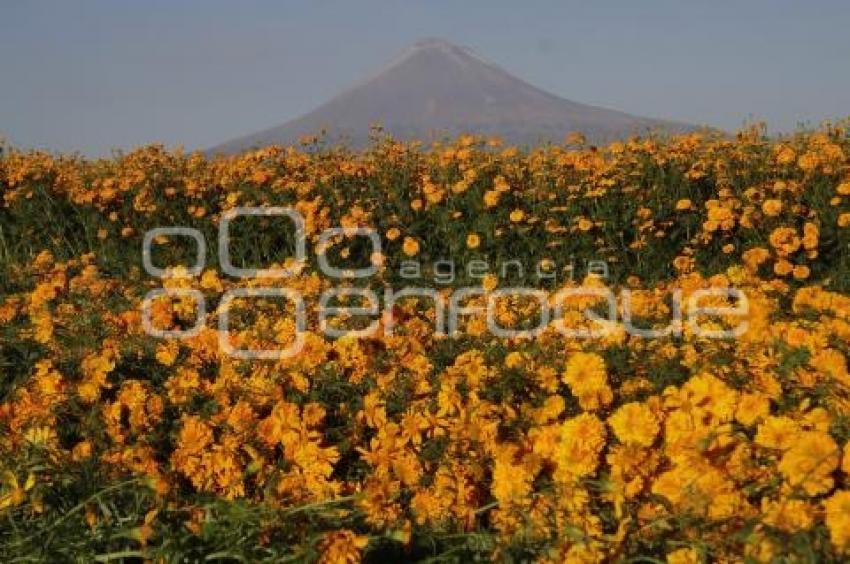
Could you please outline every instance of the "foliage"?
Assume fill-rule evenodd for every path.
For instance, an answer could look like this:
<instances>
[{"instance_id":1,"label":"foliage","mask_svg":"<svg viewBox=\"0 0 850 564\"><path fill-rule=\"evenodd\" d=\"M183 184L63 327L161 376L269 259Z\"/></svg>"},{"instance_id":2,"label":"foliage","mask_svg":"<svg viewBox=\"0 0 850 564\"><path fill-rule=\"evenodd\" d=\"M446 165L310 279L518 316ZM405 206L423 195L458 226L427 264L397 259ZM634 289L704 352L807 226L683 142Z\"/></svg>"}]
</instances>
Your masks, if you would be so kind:
<instances>
[{"instance_id":1,"label":"foliage","mask_svg":"<svg viewBox=\"0 0 850 564\"><path fill-rule=\"evenodd\" d=\"M428 560L657 561L841 561L850 552L850 294L850 140L842 126L768 140L758 128L730 137L639 138L598 148L577 144L520 150L470 136L427 148L384 140L362 153L320 146L275 148L213 159L152 146L104 160L11 151L0 154L0 554L10 560L289 561ZM447 294L465 285L483 289L469 304L482 306L497 288L518 284L552 291L601 286L631 290L630 308L637 326L661 329L670 323L672 294L736 286L749 298L748 330L738 339L707 339L686 325L657 340L631 336L619 320L605 336L570 338L551 327L535 338L495 338L480 315L465 316L458 335L434 334L435 305L428 299L406 299L382 314L376 336L329 339L318 330L318 296L337 282L319 273L319 256L349 268L376 265L375 276L342 284L401 289L412 281L402 274L404 261L420 260L425 269L413 285L436 287ZM216 329L221 295L230 288L293 287L304 295L310 324L304 352L272 361L237 360L221 353ZM240 280L222 275L215 241L221 215L238 206L291 206L306 218L307 262L293 265L294 233L284 218L242 218L235 224L231 252L237 266L297 265L298 275L285 280ZM200 290L210 312L201 333L189 339L159 339L144 333L140 308L147 291L162 286ZM272 300L236 300L230 337L242 348L261 349L290 343L295 333L291 303ZM170 266L163 281L141 269L142 239L149 228L186 225L202 232L210 249L204 271L192 278L193 242L176 237L156 239L155 264ZM195 322L192 298L161 298L153 303L152 320L161 329L186 329ZM495 316L504 328L533 327L538 306L515 296L496 301ZM340 237L319 249L319 233L334 226L375 228L383 238L381 254L360 237ZM561 320L571 329L593 326L581 311L603 305L593 298L566 307ZM457 279L443 284L434 272L440 259L455 260ZM585 261L605 261L610 269L605 280L588 271ZM725 314L706 322L727 329L741 320ZM467 266L486 261L488 276L476 277Z\"/></svg>"}]
</instances>

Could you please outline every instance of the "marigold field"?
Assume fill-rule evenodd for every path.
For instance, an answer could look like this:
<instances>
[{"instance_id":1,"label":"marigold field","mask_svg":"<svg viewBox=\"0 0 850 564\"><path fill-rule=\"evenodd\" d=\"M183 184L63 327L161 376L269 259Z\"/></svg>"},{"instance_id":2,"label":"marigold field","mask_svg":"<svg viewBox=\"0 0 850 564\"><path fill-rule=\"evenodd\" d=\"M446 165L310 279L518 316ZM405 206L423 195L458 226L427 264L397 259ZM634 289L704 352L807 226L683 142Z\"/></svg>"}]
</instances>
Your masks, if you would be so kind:
<instances>
[{"instance_id":1,"label":"marigold field","mask_svg":"<svg viewBox=\"0 0 850 564\"><path fill-rule=\"evenodd\" d=\"M0 552L3 561L398 561L691 562L847 561L850 550L850 139L842 124L783 138L769 138L757 127L729 137L707 135L635 139L596 148L577 140L524 151L468 136L433 147L379 140L362 153L316 144L212 159L153 146L101 160L8 150L0 156ZM322 291L341 283L320 272L318 258L349 268L376 265L378 273L342 285L388 287L482 288L466 305L480 307L497 288L521 285L554 292L568 287L628 289L634 324L660 330L671 324L673 291L734 287L745 293L749 304L746 331L737 338L709 338L682 322L657 339L631 335L619 321L593 321L583 312L605 300L586 296L565 308L559 321L576 330L607 323L604 336L569 337L551 327L534 337L494 338L480 312L463 316L457 334L437 335L435 300L412 296L381 313L375 336L329 338L318 329L317 308ZM305 299L309 330L301 354L274 360L244 360L219 349L220 299L228 289L294 287ZM285 217L250 217L234 222L230 253L237 266L286 265L298 273L293 278L242 280L221 271L216 237L223 212L241 206L293 207L306 219L307 261L293 264L294 233ZM285 300L245 298L231 302L229 338L240 349L266 350L294 339L293 304ZM199 290L204 296L208 318L198 334L188 339L154 337L145 332L141 305L149 291L161 287ZM168 271L162 280L142 269L143 238L149 229L186 226L202 232L208 247L204 270L191 277L197 247L190 238L158 236L152 261ZM182 295L154 299L150 318L158 330L185 330L196 324L196 299ZM503 328L534 327L539 304L516 295L497 300L494 315ZM325 228L360 226L378 230L383 252L375 254L367 238L346 235L318 245ZM432 272L440 258L457 262L456 280L444 285ZM726 314L702 320L718 330L738 325L742 318ZM584 269L588 259L608 263L607 278ZM404 263L421 261L420 280L403 275ZM473 276L467 266L477 260L490 265L487 276ZM330 319L331 326L361 326L364 318ZM509 260L526 268L500 269Z\"/></svg>"}]
</instances>

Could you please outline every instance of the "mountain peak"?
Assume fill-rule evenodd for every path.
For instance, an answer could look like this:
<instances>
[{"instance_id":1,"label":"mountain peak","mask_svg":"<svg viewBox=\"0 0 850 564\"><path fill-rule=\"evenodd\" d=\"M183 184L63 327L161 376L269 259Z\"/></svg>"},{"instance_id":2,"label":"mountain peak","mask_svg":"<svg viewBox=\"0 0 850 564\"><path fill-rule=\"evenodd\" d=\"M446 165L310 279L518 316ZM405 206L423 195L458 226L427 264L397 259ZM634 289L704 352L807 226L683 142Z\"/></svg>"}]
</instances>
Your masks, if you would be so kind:
<instances>
[{"instance_id":1,"label":"mountain peak","mask_svg":"<svg viewBox=\"0 0 850 564\"><path fill-rule=\"evenodd\" d=\"M463 48L446 40L436 37L426 37L415 42L412 47L415 49L431 49L446 50L463 49Z\"/></svg>"},{"instance_id":2,"label":"mountain peak","mask_svg":"<svg viewBox=\"0 0 850 564\"><path fill-rule=\"evenodd\" d=\"M376 75L361 82L305 115L288 123L228 142L212 149L211 153L231 153L271 144L296 144L301 137L326 131L330 141L343 141L358 147L368 143L370 127L378 122L396 138L426 140L466 133L501 136L511 144L537 144L543 142L561 142L569 131L582 131L591 141L600 142L655 130L674 132L691 130L693 126L640 117L564 99L535 87L480 57L470 50L439 38L426 38L416 42Z\"/></svg>"},{"instance_id":3,"label":"mountain peak","mask_svg":"<svg viewBox=\"0 0 850 564\"><path fill-rule=\"evenodd\" d=\"M495 66L467 47L461 46L440 38L430 37L419 40L403 51L398 57L385 67L379 74L383 74L403 63L427 59L435 62L431 64L468 66L478 64L490 66Z\"/></svg>"},{"instance_id":4,"label":"mountain peak","mask_svg":"<svg viewBox=\"0 0 850 564\"><path fill-rule=\"evenodd\" d=\"M440 38L431 37L421 39L414 43L407 51L413 53L425 51L425 52L436 53L452 56L462 56L471 57L477 59L481 59L472 50L464 46L461 46Z\"/></svg>"}]
</instances>

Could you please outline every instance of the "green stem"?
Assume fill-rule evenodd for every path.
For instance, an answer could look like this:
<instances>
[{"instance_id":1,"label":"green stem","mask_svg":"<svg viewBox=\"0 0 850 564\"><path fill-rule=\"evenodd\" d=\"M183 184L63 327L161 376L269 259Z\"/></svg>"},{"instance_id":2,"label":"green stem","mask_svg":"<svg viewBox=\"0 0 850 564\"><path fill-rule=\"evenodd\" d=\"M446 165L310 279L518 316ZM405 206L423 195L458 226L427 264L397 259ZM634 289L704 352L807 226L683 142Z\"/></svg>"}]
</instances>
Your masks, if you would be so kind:
<instances>
[{"instance_id":1,"label":"green stem","mask_svg":"<svg viewBox=\"0 0 850 564\"><path fill-rule=\"evenodd\" d=\"M141 478L134 478L134 479L116 484L103 489L88 498L71 509L49 527L36 532L29 536L16 542L11 546L18 546L34 539L41 535L54 529L70 517L83 509L90 503L95 500L101 495L120 489L126 486L139 482Z\"/></svg>"},{"instance_id":2,"label":"green stem","mask_svg":"<svg viewBox=\"0 0 850 564\"><path fill-rule=\"evenodd\" d=\"M125 550L101 555L97 555L94 559L99 562L108 562L125 558L144 558L145 553L141 551L131 550Z\"/></svg>"}]
</instances>

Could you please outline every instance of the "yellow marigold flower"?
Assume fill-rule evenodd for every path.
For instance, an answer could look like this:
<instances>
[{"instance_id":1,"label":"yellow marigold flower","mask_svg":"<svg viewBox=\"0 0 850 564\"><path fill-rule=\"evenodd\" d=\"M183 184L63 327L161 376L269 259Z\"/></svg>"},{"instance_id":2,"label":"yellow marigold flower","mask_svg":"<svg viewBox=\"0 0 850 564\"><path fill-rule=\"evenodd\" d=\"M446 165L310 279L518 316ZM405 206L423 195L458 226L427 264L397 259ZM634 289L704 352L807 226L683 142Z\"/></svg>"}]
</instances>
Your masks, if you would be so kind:
<instances>
[{"instance_id":1,"label":"yellow marigold flower","mask_svg":"<svg viewBox=\"0 0 850 564\"><path fill-rule=\"evenodd\" d=\"M33 473L29 473L27 478L23 484L20 483L16 475L12 472L7 470L2 473L2 482L5 486L5 492L0 495L0 511L12 507L20 505L26 501L27 494L36 484L36 478Z\"/></svg>"},{"instance_id":2,"label":"yellow marigold flower","mask_svg":"<svg viewBox=\"0 0 850 564\"><path fill-rule=\"evenodd\" d=\"M817 352L811 359L809 363L821 373L840 383L846 385L850 385L850 375L848 375L847 361L842 352L832 348L826 348Z\"/></svg>"},{"instance_id":3,"label":"yellow marigold flower","mask_svg":"<svg viewBox=\"0 0 850 564\"><path fill-rule=\"evenodd\" d=\"M753 559L757 562L774 562L779 552L779 548L776 541L767 536L762 532L757 532L749 536L744 552L747 557Z\"/></svg>"},{"instance_id":4,"label":"yellow marigold flower","mask_svg":"<svg viewBox=\"0 0 850 564\"><path fill-rule=\"evenodd\" d=\"M829 412L825 409L821 407L816 407L804 415L801 424L809 430L820 431L825 433L828 432L832 424L833 419ZM808 402L808 400L804 400L804 402Z\"/></svg>"},{"instance_id":5,"label":"yellow marigold flower","mask_svg":"<svg viewBox=\"0 0 850 564\"><path fill-rule=\"evenodd\" d=\"M485 192L483 199L486 208L492 208L498 205L499 199L499 192L495 190L489 190Z\"/></svg>"},{"instance_id":6,"label":"yellow marigold flower","mask_svg":"<svg viewBox=\"0 0 850 564\"><path fill-rule=\"evenodd\" d=\"M498 278L495 274L489 273L483 277L482 282L482 286L487 292L493 291L497 287L499 282Z\"/></svg>"},{"instance_id":7,"label":"yellow marigold flower","mask_svg":"<svg viewBox=\"0 0 850 564\"><path fill-rule=\"evenodd\" d=\"M56 430L51 427L45 426L34 426L28 428L23 434L24 438L31 444L44 447L52 446L57 440Z\"/></svg>"},{"instance_id":8,"label":"yellow marigold flower","mask_svg":"<svg viewBox=\"0 0 850 564\"><path fill-rule=\"evenodd\" d=\"M557 451L560 445L561 428L557 425L546 425L533 428L529 433L529 437L532 441L532 448L534 453L546 460L554 461L557 456Z\"/></svg>"},{"instance_id":9,"label":"yellow marigold flower","mask_svg":"<svg viewBox=\"0 0 850 564\"><path fill-rule=\"evenodd\" d=\"M196 416L189 416L184 419L182 428L179 434L178 441L178 449L188 454L197 454L203 451L213 440L213 436L212 429L204 422Z\"/></svg>"},{"instance_id":10,"label":"yellow marigold flower","mask_svg":"<svg viewBox=\"0 0 850 564\"><path fill-rule=\"evenodd\" d=\"M824 509L826 514L825 521L830 534L830 540L839 552L845 553L850 552L850 490L839 490L823 502Z\"/></svg>"},{"instance_id":11,"label":"yellow marigold flower","mask_svg":"<svg viewBox=\"0 0 850 564\"><path fill-rule=\"evenodd\" d=\"M781 256L787 256L797 251L800 247L802 243L801 239L798 237L797 232L794 228L786 227L779 227L772 231L769 237L770 244L777 252Z\"/></svg>"},{"instance_id":12,"label":"yellow marigold flower","mask_svg":"<svg viewBox=\"0 0 850 564\"><path fill-rule=\"evenodd\" d=\"M85 377L78 385L77 392L84 401L91 403L98 399L102 388L107 387L107 375L115 368L114 356L112 350L107 350L97 354L91 354L84 358L81 364L81 368Z\"/></svg>"},{"instance_id":13,"label":"yellow marigold flower","mask_svg":"<svg viewBox=\"0 0 850 564\"><path fill-rule=\"evenodd\" d=\"M695 260L691 257L683 255L678 255L673 261L673 265L675 269L679 272L685 273L690 272L693 268L695 264Z\"/></svg>"},{"instance_id":14,"label":"yellow marigold flower","mask_svg":"<svg viewBox=\"0 0 850 564\"><path fill-rule=\"evenodd\" d=\"M599 354L579 352L573 354L568 361L563 376L564 382L568 384L572 393L576 396L582 409L589 410L595 410L610 404L613 399L613 393L608 385L606 367L604 359Z\"/></svg>"},{"instance_id":15,"label":"yellow marigold flower","mask_svg":"<svg viewBox=\"0 0 850 564\"><path fill-rule=\"evenodd\" d=\"M172 403L179 404L186 403L190 401L194 394L202 389L202 382L200 376L196 370L183 367L176 370L168 379L165 384L165 388L169 399Z\"/></svg>"},{"instance_id":16,"label":"yellow marigold flower","mask_svg":"<svg viewBox=\"0 0 850 564\"><path fill-rule=\"evenodd\" d=\"M762 394L754 393L746 393L741 395L735 413L735 419L743 425L750 426L754 424L759 420L769 415L770 409L770 403L768 398Z\"/></svg>"},{"instance_id":17,"label":"yellow marigold flower","mask_svg":"<svg viewBox=\"0 0 850 564\"><path fill-rule=\"evenodd\" d=\"M86 459L90 457L92 453L92 446L91 442L87 440L83 440L78 443L73 447L72 452L72 459L79 462Z\"/></svg>"},{"instance_id":18,"label":"yellow marigold flower","mask_svg":"<svg viewBox=\"0 0 850 564\"><path fill-rule=\"evenodd\" d=\"M841 195L850 195L850 181L846 181L841 183L840 183L836 189L837 193Z\"/></svg>"},{"instance_id":19,"label":"yellow marigold flower","mask_svg":"<svg viewBox=\"0 0 850 564\"><path fill-rule=\"evenodd\" d=\"M462 179L457 182L451 187L452 192L456 194L460 194L465 192L469 189L470 183L467 179ZM442 197L442 193L435 189L432 189L429 196L429 200L433 203L438 203Z\"/></svg>"},{"instance_id":20,"label":"yellow marigold flower","mask_svg":"<svg viewBox=\"0 0 850 564\"><path fill-rule=\"evenodd\" d=\"M659 430L659 422L652 410L645 403L631 402L618 408L608 421L618 439L625 444L633 444L646 447L653 443Z\"/></svg>"},{"instance_id":21,"label":"yellow marigold flower","mask_svg":"<svg viewBox=\"0 0 850 564\"><path fill-rule=\"evenodd\" d=\"M782 210L782 201L777 199L768 199L763 202L762 206L762 210L765 215L772 217L774 217L780 214Z\"/></svg>"},{"instance_id":22,"label":"yellow marigold flower","mask_svg":"<svg viewBox=\"0 0 850 564\"><path fill-rule=\"evenodd\" d=\"M87 505L85 511L85 519L88 526L92 529L96 527L99 521L99 517L96 509L91 505Z\"/></svg>"},{"instance_id":23,"label":"yellow marigold flower","mask_svg":"<svg viewBox=\"0 0 850 564\"><path fill-rule=\"evenodd\" d=\"M142 546L146 546L150 540L155 534L155 530L152 524L159 512L157 508L146 513L143 522L140 526L132 528L129 532L129 537L139 542Z\"/></svg>"},{"instance_id":24,"label":"yellow marigold flower","mask_svg":"<svg viewBox=\"0 0 850 564\"><path fill-rule=\"evenodd\" d=\"M514 503L522 503L532 491L532 483L535 475L522 463L516 464L502 456L496 459L493 468L493 474L491 490L493 495L503 508L507 507Z\"/></svg>"},{"instance_id":25,"label":"yellow marigold flower","mask_svg":"<svg viewBox=\"0 0 850 564\"><path fill-rule=\"evenodd\" d=\"M200 287L205 290L217 292L223 292L223 285L216 271L214 270L206 270L202 275L200 281Z\"/></svg>"},{"instance_id":26,"label":"yellow marigold flower","mask_svg":"<svg viewBox=\"0 0 850 564\"><path fill-rule=\"evenodd\" d=\"M846 227L850 226L850 213L841 213L838 218L837 223L839 227Z\"/></svg>"},{"instance_id":27,"label":"yellow marigold flower","mask_svg":"<svg viewBox=\"0 0 850 564\"><path fill-rule=\"evenodd\" d=\"M376 267L380 268L385 264L386 258L384 254L379 252L373 252L370 256L370 264Z\"/></svg>"},{"instance_id":28,"label":"yellow marigold flower","mask_svg":"<svg viewBox=\"0 0 850 564\"><path fill-rule=\"evenodd\" d=\"M157 361L165 366L169 366L173 365L179 353L179 343L176 341L167 341L157 345L155 357Z\"/></svg>"},{"instance_id":29,"label":"yellow marigold flower","mask_svg":"<svg viewBox=\"0 0 850 564\"><path fill-rule=\"evenodd\" d=\"M802 265L795 265L793 271L793 277L797 280L803 280L807 279L810 275L810 270L808 266Z\"/></svg>"},{"instance_id":30,"label":"yellow marigold flower","mask_svg":"<svg viewBox=\"0 0 850 564\"><path fill-rule=\"evenodd\" d=\"M758 428L755 438L755 443L763 447L775 449L787 449L794 441L800 430L799 427L795 421L786 416L769 416L765 420Z\"/></svg>"},{"instance_id":31,"label":"yellow marigold flower","mask_svg":"<svg viewBox=\"0 0 850 564\"><path fill-rule=\"evenodd\" d=\"M536 369L535 375L537 383L541 386L542 389L548 393L556 393L559 383L559 379L557 371L552 366L541 366Z\"/></svg>"},{"instance_id":32,"label":"yellow marigold flower","mask_svg":"<svg viewBox=\"0 0 850 564\"><path fill-rule=\"evenodd\" d=\"M817 249L819 242L819 231L818 226L810 222L804 223L802 243L804 249L809 250Z\"/></svg>"},{"instance_id":33,"label":"yellow marigold flower","mask_svg":"<svg viewBox=\"0 0 850 564\"><path fill-rule=\"evenodd\" d=\"M509 218L512 223L518 223L522 221L525 217L525 212L520 209L514 209L510 214Z\"/></svg>"},{"instance_id":34,"label":"yellow marigold flower","mask_svg":"<svg viewBox=\"0 0 850 564\"><path fill-rule=\"evenodd\" d=\"M699 564L703 561L696 549L688 547L669 552L666 558L668 564Z\"/></svg>"},{"instance_id":35,"label":"yellow marigold flower","mask_svg":"<svg viewBox=\"0 0 850 564\"><path fill-rule=\"evenodd\" d=\"M693 209L693 202L689 199L681 199L677 201L675 208L678 211L683 211Z\"/></svg>"},{"instance_id":36,"label":"yellow marigold flower","mask_svg":"<svg viewBox=\"0 0 850 564\"><path fill-rule=\"evenodd\" d=\"M470 249L477 249L480 245L480 236L475 233L469 233L466 238L466 246Z\"/></svg>"},{"instance_id":37,"label":"yellow marigold flower","mask_svg":"<svg viewBox=\"0 0 850 564\"><path fill-rule=\"evenodd\" d=\"M38 271L45 271L50 268L53 264L55 259L51 251L43 248L35 258L32 263L33 268Z\"/></svg>"},{"instance_id":38,"label":"yellow marigold flower","mask_svg":"<svg viewBox=\"0 0 850 564\"><path fill-rule=\"evenodd\" d=\"M398 228L394 227L387 230L386 235L387 239L390 241L395 241L401 235L401 231Z\"/></svg>"},{"instance_id":39,"label":"yellow marigold flower","mask_svg":"<svg viewBox=\"0 0 850 564\"><path fill-rule=\"evenodd\" d=\"M526 362L522 353L516 351L512 351L506 355L504 362L506 368L511 369L517 368L522 366Z\"/></svg>"},{"instance_id":40,"label":"yellow marigold flower","mask_svg":"<svg viewBox=\"0 0 850 564\"><path fill-rule=\"evenodd\" d=\"M778 164L783 165L791 164L795 161L796 157L796 152L792 148L787 146L783 146L777 153L776 159Z\"/></svg>"},{"instance_id":41,"label":"yellow marigold flower","mask_svg":"<svg viewBox=\"0 0 850 564\"><path fill-rule=\"evenodd\" d=\"M830 435L822 432L810 431L796 436L780 461L778 468L791 487L801 487L808 495L812 496L827 492L832 488L834 482L831 474L839 466L840 454L838 446Z\"/></svg>"},{"instance_id":42,"label":"yellow marigold flower","mask_svg":"<svg viewBox=\"0 0 850 564\"><path fill-rule=\"evenodd\" d=\"M543 405L538 409L535 418L540 424L544 424L559 418L565 407L565 402L563 397L559 395L548 396Z\"/></svg>"},{"instance_id":43,"label":"yellow marigold flower","mask_svg":"<svg viewBox=\"0 0 850 564\"><path fill-rule=\"evenodd\" d=\"M496 191L500 193L503 192L507 192L511 190L510 185L506 179L500 175L495 177L493 186Z\"/></svg>"},{"instance_id":44,"label":"yellow marigold flower","mask_svg":"<svg viewBox=\"0 0 850 564\"><path fill-rule=\"evenodd\" d=\"M412 257L418 254L420 249L419 243L416 239L409 237L405 237L402 248L402 250L407 256Z\"/></svg>"},{"instance_id":45,"label":"yellow marigold flower","mask_svg":"<svg viewBox=\"0 0 850 564\"><path fill-rule=\"evenodd\" d=\"M786 276L792 273L794 269L794 265L790 261L783 259L779 259L774 265L774 273L778 276Z\"/></svg>"},{"instance_id":46,"label":"yellow marigold flower","mask_svg":"<svg viewBox=\"0 0 850 564\"><path fill-rule=\"evenodd\" d=\"M593 474L598 467L600 454L605 445L606 439L605 425L595 415L588 413L583 413L564 422L561 428L561 440L556 456L559 471L565 472L567 479L573 479Z\"/></svg>"},{"instance_id":47,"label":"yellow marigold flower","mask_svg":"<svg viewBox=\"0 0 850 564\"><path fill-rule=\"evenodd\" d=\"M765 261L770 258L770 251L769 251L763 247L755 247L757 248L747 250L740 256L746 266L751 270L756 270Z\"/></svg>"},{"instance_id":48,"label":"yellow marigold flower","mask_svg":"<svg viewBox=\"0 0 850 564\"><path fill-rule=\"evenodd\" d=\"M718 229L729 230L733 228L735 223L735 217L733 211L726 207L717 204L709 205L710 202L706 204L708 208L707 216L708 220L706 223L711 224L707 230L710 231L715 231Z\"/></svg>"},{"instance_id":49,"label":"yellow marigold flower","mask_svg":"<svg viewBox=\"0 0 850 564\"><path fill-rule=\"evenodd\" d=\"M358 535L349 530L338 530L326 534L321 541L319 546L321 553L318 562L321 564L337 564L356 563L361 561L361 556L362 550L368 545L368 536Z\"/></svg>"},{"instance_id":50,"label":"yellow marigold flower","mask_svg":"<svg viewBox=\"0 0 850 564\"><path fill-rule=\"evenodd\" d=\"M800 168L805 172L809 172L815 169L820 163L820 158L817 153L809 152L804 154L799 157L797 163Z\"/></svg>"},{"instance_id":51,"label":"yellow marigold flower","mask_svg":"<svg viewBox=\"0 0 850 564\"><path fill-rule=\"evenodd\" d=\"M761 511L763 516L763 522L771 526L791 533L810 529L814 523L814 508L808 503L802 500L796 499L782 499L774 501L763 498Z\"/></svg>"}]
</instances>

